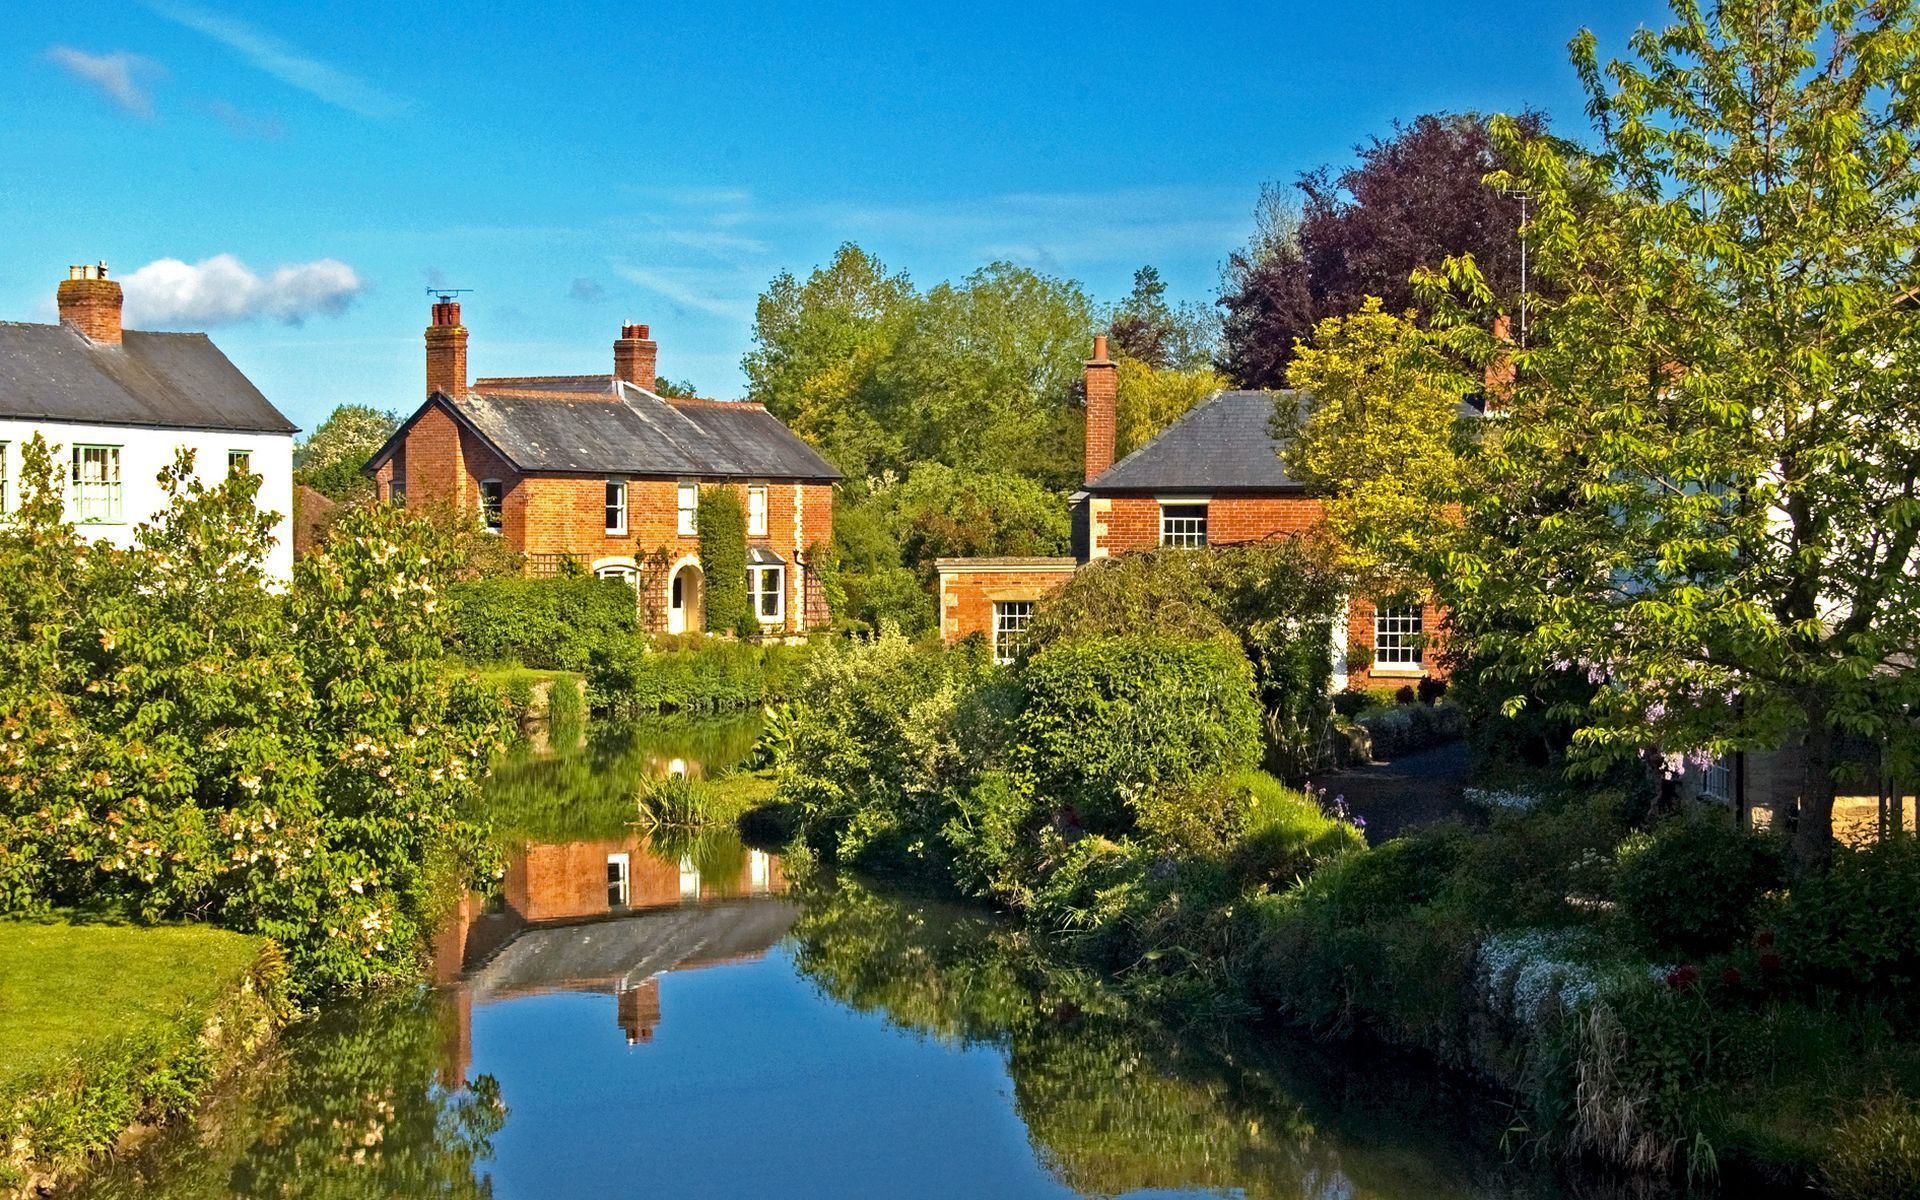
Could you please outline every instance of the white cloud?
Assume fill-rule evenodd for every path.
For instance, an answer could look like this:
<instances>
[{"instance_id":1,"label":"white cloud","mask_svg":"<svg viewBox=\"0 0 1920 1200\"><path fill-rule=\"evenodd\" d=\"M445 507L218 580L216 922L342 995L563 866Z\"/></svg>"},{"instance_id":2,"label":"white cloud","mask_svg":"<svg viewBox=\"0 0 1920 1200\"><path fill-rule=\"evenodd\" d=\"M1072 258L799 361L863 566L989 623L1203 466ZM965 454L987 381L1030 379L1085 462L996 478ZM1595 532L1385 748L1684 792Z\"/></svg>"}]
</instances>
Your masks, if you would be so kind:
<instances>
[{"instance_id":1,"label":"white cloud","mask_svg":"<svg viewBox=\"0 0 1920 1200\"><path fill-rule=\"evenodd\" d=\"M613 269L616 274L685 308L732 320L750 321L753 316L758 289L753 276L741 271L718 271L699 268L667 267L652 269L615 264Z\"/></svg>"},{"instance_id":2,"label":"white cloud","mask_svg":"<svg viewBox=\"0 0 1920 1200\"><path fill-rule=\"evenodd\" d=\"M153 12L225 45L260 70L327 103L365 117L378 118L391 115L405 107L405 102L380 90L360 78L304 52L241 21L189 3L148 2Z\"/></svg>"},{"instance_id":3,"label":"white cloud","mask_svg":"<svg viewBox=\"0 0 1920 1200\"><path fill-rule=\"evenodd\" d=\"M354 268L333 258L282 266L263 276L230 254L220 254L191 265L178 259L161 259L144 266L123 278L129 325L212 327L268 318L297 325L310 316L337 315L345 311L366 286Z\"/></svg>"},{"instance_id":4,"label":"white cloud","mask_svg":"<svg viewBox=\"0 0 1920 1200\"><path fill-rule=\"evenodd\" d=\"M153 100L141 81L165 73L159 64L142 56L122 51L98 55L63 46L54 46L48 52L48 57L73 76L91 85L123 111L141 117L152 117L154 110Z\"/></svg>"}]
</instances>

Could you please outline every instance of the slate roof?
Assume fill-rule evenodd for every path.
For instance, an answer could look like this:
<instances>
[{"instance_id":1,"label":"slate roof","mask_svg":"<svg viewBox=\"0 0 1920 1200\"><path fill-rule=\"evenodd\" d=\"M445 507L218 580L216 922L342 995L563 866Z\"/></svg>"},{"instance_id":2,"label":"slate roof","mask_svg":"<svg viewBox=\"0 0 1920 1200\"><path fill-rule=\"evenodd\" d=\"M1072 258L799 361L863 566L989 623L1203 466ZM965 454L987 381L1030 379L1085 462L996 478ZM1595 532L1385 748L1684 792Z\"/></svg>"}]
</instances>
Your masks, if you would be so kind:
<instances>
[{"instance_id":1,"label":"slate roof","mask_svg":"<svg viewBox=\"0 0 1920 1200\"><path fill-rule=\"evenodd\" d=\"M297 430L204 334L125 330L121 346L98 345L67 325L0 322L0 417L73 423L291 434Z\"/></svg>"},{"instance_id":2,"label":"slate roof","mask_svg":"<svg viewBox=\"0 0 1920 1200\"><path fill-rule=\"evenodd\" d=\"M458 400L436 393L422 409L443 402L521 472L602 475L683 476L829 481L842 477L835 468L758 403L668 400L605 376L483 380ZM395 450L412 423L410 419L369 462L370 470Z\"/></svg>"},{"instance_id":3,"label":"slate roof","mask_svg":"<svg viewBox=\"0 0 1920 1200\"><path fill-rule=\"evenodd\" d=\"M1303 492L1304 485L1290 477L1278 454L1283 444L1269 432L1276 401L1299 393L1258 391L1222 391L1204 400L1154 438L1114 464L1085 487L1093 494L1138 491L1210 491L1229 490Z\"/></svg>"}]
</instances>

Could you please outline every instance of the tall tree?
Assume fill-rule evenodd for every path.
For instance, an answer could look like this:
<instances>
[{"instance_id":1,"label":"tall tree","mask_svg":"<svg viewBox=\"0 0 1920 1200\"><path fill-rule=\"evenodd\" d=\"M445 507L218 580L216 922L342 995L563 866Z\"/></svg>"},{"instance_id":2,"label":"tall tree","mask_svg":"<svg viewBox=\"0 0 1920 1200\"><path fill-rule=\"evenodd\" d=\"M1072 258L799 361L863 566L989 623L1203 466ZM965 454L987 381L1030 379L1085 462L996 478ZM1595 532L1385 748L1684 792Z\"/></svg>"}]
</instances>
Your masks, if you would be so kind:
<instances>
[{"instance_id":1,"label":"tall tree","mask_svg":"<svg viewBox=\"0 0 1920 1200\"><path fill-rule=\"evenodd\" d=\"M749 381L749 395L796 429L850 476L859 477L900 462L904 443L877 378L920 302L906 275L889 272L883 263L853 243L842 244L829 265L812 271L803 284L788 272L778 275L758 301L753 337L755 345L741 363Z\"/></svg>"},{"instance_id":2,"label":"tall tree","mask_svg":"<svg viewBox=\"0 0 1920 1200\"><path fill-rule=\"evenodd\" d=\"M363 405L351 404L337 406L330 415L295 447L296 480L338 501L371 496L371 483L361 473L361 468L399 426L399 416Z\"/></svg>"},{"instance_id":3,"label":"tall tree","mask_svg":"<svg viewBox=\"0 0 1920 1200\"><path fill-rule=\"evenodd\" d=\"M1380 297L1389 313L1405 311L1418 303L1411 280L1416 269L1438 267L1447 257L1472 254L1489 286L1502 297L1518 294L1520 201L1485 182L1485 177L1505 164L1480 114L1424 114L1357 148L1358 163L1336 174L1326 167L1303 174L1296 184L1303 198L1297 219L1272 187L1263 194L1253 241L1229 260L1219 303L1226 313L1221 368L1243 387L1280 387L1297 340L1308 339L1317 321L1358 311L1367 296ZM1537 135L1545 126L1540 114L1528 113L1514 119L1520 130Z\"/></svg>"},{"instance_id":4,"label":"tall tree","mask_svg":"<svg viewBox=\"0 0 1920 1200\"><path fill-rule=\"evenodd\" d=\"M1187 371L1205 367L1211 362L1218 341L1219 319L1203 305L1194 303L1170 305L1166 298L1166 285L1156 267L1149 265L1136 270L1131 292L1114 307L1108 330L1119 353L1154 368Z\"/></svg>"},{"instance_id":5,"label":"tall tree","mask_svg":"<svg viewBox=\"0 0 1920 1200\"><path fill-rule=\"evenodd\" d=\"M1881 746L1882 765L1909 779L1920 765L1920 669L1920 448L1913 399L1920 391L1920 316L1912 301L1920 179L1911 132L1920 118L1920 26L1911 0L1864 6L1845 0L1732 0L1709 7L1673 0L1674 25L1633 38L1634 59L1601 64L1591 33L1572 43L1602 144L1595 154L1572 156L1513 121L1496 121L1493 133L1514 169L1495 178L1537 198L1529 236L1550 294L1537 300L1537 336L1513 357L1517 375L1502 420L1488 422L1460 485L1430 498L1462 504L1458 535L1430 545L1426 564L1519 707L1542 669L1597 681L1577 744L1603 758L1657 745L1670 768L1740 749L1794 747L1803 761L1794 855L1804 870L1831 850L1833 801L1851 737ZM1426 285L1451 284L1461 303L1436 309L1436 335L1487 358L1497 347L1484 330L1499 298L1476 263L1457 258Z\"/></svg>"}]
</instances>

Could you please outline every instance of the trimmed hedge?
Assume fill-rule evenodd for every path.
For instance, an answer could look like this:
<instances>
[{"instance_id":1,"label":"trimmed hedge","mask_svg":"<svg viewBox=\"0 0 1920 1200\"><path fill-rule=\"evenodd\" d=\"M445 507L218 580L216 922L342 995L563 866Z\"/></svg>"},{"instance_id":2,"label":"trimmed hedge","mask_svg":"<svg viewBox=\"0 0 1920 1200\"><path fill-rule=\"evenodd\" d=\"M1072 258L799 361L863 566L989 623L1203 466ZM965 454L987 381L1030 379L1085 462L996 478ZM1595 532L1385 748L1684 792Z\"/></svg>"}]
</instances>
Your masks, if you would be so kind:
<instances>
[{"instance_id":1,"label":"trimmed hedge","mask_svg":"<svg viewBox=\"0 0 1920 1200\"><path fill-rule=\"evenodd\" d=\"M699 497L697 516L701 568L705 583L705 615L707 631L717 633L731 632L742 638L755 636L761 631L748 595L746 575L747 546L744 515L739 499L730 488L715 487L704 490Z\"/></svg>"},{"instance_id":2,"label":"trimmed hedge","mask_svg":"<svg viewBox=\"0 0 1920 1200\"><path fill-rule=\"evenodd\" d=\"M473 662L516 662L529 668L586 671L596 650L621 640L632 640L639 631L638 615L632 586L620 580L565 576L552 578L497 577L458 584L450 588L455 640L462 655Z\"/></svg>"},{"instance_id":3,"label":"trimmed hedge","mask_svg":"<svg viewBox=\"0 0 1920 1200\"><path fill-rule=\"evenodd\" d=\"M807 653L806 646L764 645L716 640L688 649L649 650L641 639L632 638L596 648L588 668L590 706L594 711L626 716L665 712L704 714L743 710L783 700L794 694Z\"/></svg>"}]
</instances>

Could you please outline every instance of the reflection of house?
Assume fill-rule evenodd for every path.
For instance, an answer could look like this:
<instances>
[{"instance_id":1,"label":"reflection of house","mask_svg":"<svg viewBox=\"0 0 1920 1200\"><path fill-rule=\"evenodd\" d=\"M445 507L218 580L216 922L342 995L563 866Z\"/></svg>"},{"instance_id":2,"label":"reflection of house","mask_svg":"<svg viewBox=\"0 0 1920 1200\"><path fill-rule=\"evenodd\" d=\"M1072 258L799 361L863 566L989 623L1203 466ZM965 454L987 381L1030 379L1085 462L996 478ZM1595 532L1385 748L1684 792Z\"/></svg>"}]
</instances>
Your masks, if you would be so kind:
<instances>
[{"instance_id":1,"label":"reflection of house","mask_svg":"<svg viewBox=\"0 0 1920 1200\"><path fill-rule=\"evenodd\" d=\"M747 522L749 593L762 626L770 631L805 631L828 623L823 590L809 569L810 548L831 540L831 489L840 474L760 404L665 397L656 392L657 347L642 324L625 326L614 346L614 371L609 375L467 379L467 335L457 301L442 296L427 332L427 399L366 465L382 496L402 502L445 501L469 511L528 558L529 571L547 573L569 558L601 575L628 578L640 588L649 623L667 632L700 631L705 623L696 515L701 491L722 486L737 492Z\"/></svg>"},{"instance_id":2,"label":"reflection of house","mask_svg":"<svg viewBox=\"0 0 1920 1200\"><path fill-rule=\"evenodd\" d=\"M534 845L513 856L502 885L506 905L527 923L576 920L641 909L720 899L780 894L787 889L777 858L758 850L743 850L736 866L730 862L724 874L715 874L711 863L704 872L691 856L655 854L646 836L634 835L620 841L597 841Z\"/></svg>"},{"instance_id":3,"label":"reflection of house","mask_svg":"<svg viewBox=\"0 0 1920 1200\"><path fill-rule=\"evenodd\" d=\"M1010 657L1041 599L1081 566L1109 556L1158 547L1195 548L1249 543L1294 536L1320 524L1322 503L1288 475L1271 428L1276 403L1288 393L1229 391L1216 393L1124 459L1114 462L1118 366L1108 356L1107 338L1096 337L1093 358L1086 365L1086 484L1075 498L1075 556L1049 559L942 559L937 563L942 634L950 642L977 633L990 639L998 658ZM1398 684L1440 671L1431 639L1438 632L1439 612L1431 603L1382 608L1356 596L1335 639L1336 674L1341 685Z\"/></svg>"},{"instance_id":4,"label":"reflection of house","mask_svg":"<svg viewBox=\"0 0 1920 1200\"><path fill-rule=\"evenodd\" d=\"M122 327L122 287L100 266L73 266L57 291L59 324L0 322L0 515L12 512L19 501L23 447L38 433L55 453L54 480L63 488L66 514L84 537L129 546L136 527L163 509L167 499L155 479L182 447L195 450L198 477L212 484L238 469L260 477L257 506L280 515L264 566L281 580L290 577L293 563L292 438L295 428L203 333L130 331Z\"/></svg>"}]
</instances>

